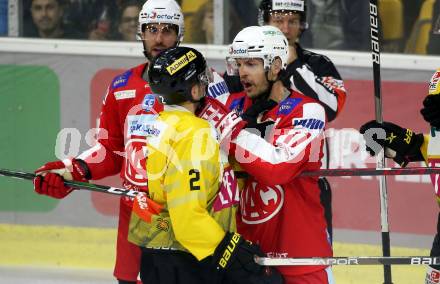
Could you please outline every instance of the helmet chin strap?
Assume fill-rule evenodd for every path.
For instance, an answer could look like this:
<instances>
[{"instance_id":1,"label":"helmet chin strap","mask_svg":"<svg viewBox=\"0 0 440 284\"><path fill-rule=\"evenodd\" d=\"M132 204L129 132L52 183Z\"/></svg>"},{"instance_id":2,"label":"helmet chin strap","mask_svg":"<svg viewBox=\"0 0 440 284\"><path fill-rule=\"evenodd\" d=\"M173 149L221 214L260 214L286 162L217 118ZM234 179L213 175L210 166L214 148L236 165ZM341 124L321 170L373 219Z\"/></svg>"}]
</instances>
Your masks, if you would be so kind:
<instances>
[{"instance_id":1,"label":"helmet chin strap","mask_svg":"<svg viewBox=\"0 0 440 284\"><path fill-rule=\"evenodd\" d=\"M265 99L269 98L272 88L272 87L276 80L273 81L269 80L268 76L269 70L265 71L265 77L268 82L269 85L266 91L264 92L263 92L254 99L252 100L257 101L261 99Z\"/></svg>"}]
</instances>

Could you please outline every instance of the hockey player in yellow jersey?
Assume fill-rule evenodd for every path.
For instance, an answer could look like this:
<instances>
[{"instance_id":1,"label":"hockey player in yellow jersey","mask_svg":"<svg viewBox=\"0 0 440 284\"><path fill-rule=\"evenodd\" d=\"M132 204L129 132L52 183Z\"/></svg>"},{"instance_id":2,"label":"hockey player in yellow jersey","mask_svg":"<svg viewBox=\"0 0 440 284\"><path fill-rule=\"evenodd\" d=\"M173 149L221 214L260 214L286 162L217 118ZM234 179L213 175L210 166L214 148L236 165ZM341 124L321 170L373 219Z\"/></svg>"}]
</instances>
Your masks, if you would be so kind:
<instances>
[{"instance_id":1,"label":"hockey player in yellow jersey","mask_svg":"<svg viewBox=\"0 0 440 284\"><path fill-rule=\"evenodd\" d=\"M275 270L269 270L256 264L254 260L254 255L262 255L257 246L245 240L235 232L235 212L238 201L238 187L232 170L227 163L227 157L220 152L215 128L207 121L195 116L195 112L204 96L211 74L202 55L195 49L184 47L176 47L161 53L151 64L148 71L148 81L156 99L164 104L154 115L147 115L134 120L131 126L147 132L147 160L148 194L141 193L137 196L133 206L128 239L142 248L142 254L140 274L143 283L169 284L182 283L282 283L282 279ZM158 104L146 102L147 111L152 112L151 107Z\"/></svg>"},{"instance_id":2,"label":"hockey player in yellow jersey","mask_svg":"<svg viewBox=\"0 0 440 284\"><path fill-rule=\"evenodd\" d=\"M416 133L409 129L400 126L390 122L379 123L375 121L370 121L361 126L360 131L365 137L367 150L371 155L375 155L379 149L373 150L375 142L384 148L386 157L391 158L397 163L404 167L410 162L419 161L424 161L430 166L438 167L440 164L440 131L440 68L433 74L429 83L428 96L424 99L421 113L425 121L429 123L431 130L429 134ZM432 265L428 267L424 284L431 284L440 283L440 265ZM438 212L437 231L431 249L430 256L435 257L440 256L440 212ZM440 180L437 174L431 174L431 180L434 186L436 199L440 207ZM384 132L384 139L378 139L377 136L372 136L378 131Z\"/></svg>"}]
</instances>

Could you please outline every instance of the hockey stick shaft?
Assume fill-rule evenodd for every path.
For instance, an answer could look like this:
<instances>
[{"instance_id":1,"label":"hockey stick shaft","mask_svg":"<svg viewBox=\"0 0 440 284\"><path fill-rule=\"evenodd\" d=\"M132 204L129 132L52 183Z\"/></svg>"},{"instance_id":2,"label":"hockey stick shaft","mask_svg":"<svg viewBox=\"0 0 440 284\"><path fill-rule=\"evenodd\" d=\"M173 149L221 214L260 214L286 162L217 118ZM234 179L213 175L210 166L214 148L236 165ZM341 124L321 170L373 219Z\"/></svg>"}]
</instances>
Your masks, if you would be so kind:
<instances>
[{"instance_id":1,"label":"hockey stick shaft","mask_svg":"<svg viewBox=\"0 0 440 284\"><path fill-rule=\"evenodd\" d=\"M391 175L417 175L440 174L440 167L412 167L408 168L385 168L381 169L369 168L354 168L332 169L321 169L313 171L304 171L298 176L305 177L310 177L315 176L319 177L330 176L368 176ZM69 181L65 181L65 184L80 189L85 189L102 192L103 191L108 191L113 194L118 195L123 195L132 196L137 194L132 191L126 189L88 183ZM34 179L36 175L32 173L2 169L0 169L0 176L5 176L19 179L32 180ZM239 178L246 178L250 176L247 173L239 170L235 175Z\"/></svg>"},{"instance_id":2,"label":"hockey stick shaft","mask_svg":"<svg viewBox=\"0 0 440 284\"><path fill-rule=\"evenodd\" d=\"M381 81L380 70L380 52L379 35L380 27L379 29L378 0L370 0L369 10L370 14L370 24L371 32L370 30L372 51L373 73L374 90L375 100L375 112L376 122L383 123L382 108ZM387 189L386 176L381 176L379 181L380 197L380 207L382 238L382 251L384 257L390 257L390 241L388 215L388 204ZM392 284L392 280L391 267L388 265L384 265L384 284ZM378 168L385 168L385 158L384 153L382 150L378 156Z\"/></svg>"},{"instance_id":3,"label":"hockey stick shaft","mask_svg":"<svg viewBox=\"0 0 440 284\"><path fill-rule=\"evenodd\" d=\"M64 181L64 185L72 187L76 189L86 190L98 192L111 194L119 196L135 197L138 193L137 191L114 187L94 184L81 182L71 181ZM0 169L0 176L4 176L27 180L32 180L37 176L32 173L28 173L17 171L13 171L4 169Z\"/></svg>"},{"instance_id":4,"label":"hockey stick shaft","mask_svg":"<svg viewBox=\"0 0 440 284\"><path fill-rule=\"evenodd\" d=\"M305 171L298 176L302 177L317 176L325 177L334 176L334 177L341 176L376 176L387 175L391 176L396 175L424 175L440 173L440 167L412 167L408 168L384 168L380 169L374 168L358 168L336 169L323 169L312 171ZM239 171L235 173L238 178L246 178L250 176L245 172Z\"/></svg>"},{"instance_id":5,"label":"hockey stick shaft","mask_svg":"<svg viewBox=\"0 0 440 284\"><path fill-rule=\"evenodd\" d=\"M440 257L411 256L401 256L399 257L343 257L321 258L278 258L256 257L255 260L258 264L268 266L287 266L320 265L440 265Z\"/></svg>"}]
</instances>

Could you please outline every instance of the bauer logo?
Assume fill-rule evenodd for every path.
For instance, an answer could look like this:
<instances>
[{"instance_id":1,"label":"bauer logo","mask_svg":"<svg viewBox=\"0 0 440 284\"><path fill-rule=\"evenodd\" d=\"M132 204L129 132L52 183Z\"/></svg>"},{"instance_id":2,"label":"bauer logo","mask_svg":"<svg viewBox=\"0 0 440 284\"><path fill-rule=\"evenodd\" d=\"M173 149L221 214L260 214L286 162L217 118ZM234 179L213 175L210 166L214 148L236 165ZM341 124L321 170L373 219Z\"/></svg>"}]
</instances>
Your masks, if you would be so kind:
<instances>
[{"instance_id":1,"label":"bauer logo","mask_svg":"<svg viewBox=\"0 0 440 284\"><path fill-rule=\"evenodd\" d=\"M240 203L241 217L243 222L249 224L257 224L267 222L279 213L284 203L284 191L281 186L277 185L273 186L266 186L253 182L251 185L246 187L241 193Z\"/></svg>"}]
</instances>

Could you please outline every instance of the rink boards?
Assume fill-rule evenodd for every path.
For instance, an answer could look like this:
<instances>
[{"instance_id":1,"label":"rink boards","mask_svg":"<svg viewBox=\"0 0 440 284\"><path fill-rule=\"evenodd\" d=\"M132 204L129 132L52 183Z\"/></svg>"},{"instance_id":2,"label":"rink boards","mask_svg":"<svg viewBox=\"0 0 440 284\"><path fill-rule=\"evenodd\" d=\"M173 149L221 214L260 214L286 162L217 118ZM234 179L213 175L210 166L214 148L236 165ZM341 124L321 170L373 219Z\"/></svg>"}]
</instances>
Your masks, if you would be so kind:
<instances>
[{"instance_id":1,"label":"rink boards","mask_svg":"<svg viewBox=\"0 0 440 284\"><path fill-rule=\"evenodd\" d=\"M125 69L143 62L138 43L111 43L81 44L75 41L47 42L24 40L0 39L0 114L2 112L0 142L0 168L31 171L45 162L65 155L74 155L87 148L86 136L90 128L96 127L96 120L106 87L114 76ZM11 238L35 234L34 228L42 232L34 241L42 246L52 244L50 235L61 228L80 238L93 237L105 239L104 245L91 241L95 248L85 246L85 251L94 251L102 245L106 261L94 260L97 266L111 267L118 203L116 198L96 193L78 192L61 201L40 197L33 193L31 182L0 178L0 187L2 194L0 201L0 232L7 232ZM359 145L360 138L356 130L361 123L374 118L374 103L370 55L366 53L325 52L336 64L346 83L348 97L344 111L337 120L329 125L328 135L331 141L331 167L374 167L371 161ZM335 249L345 253L354 252L349 243L367 244L360 252L369 253L368 246L380 244L380 224L378 183L376 178L354 178L331 178L333 193L333 213L336 245ZM427 177L413 176L409 177L392 177L388 179L391 240L393 246L412 248L418 252L429 248L436 226L438 208L435 202L432 188ZM412 128L417 132L429 130L419 113L422 101L427 92L427 83L431 75L440 64L440 59L435 57L383 55L382 70L384 119ZM223 72L227 47L200 46L214 68ZM55 142L60 129L70 128L69 135ZM105 184L117 184L117 178L95 181ZM14 259L1 253L0 264ZM77 246L72 246L72 253L81 253ZM46 263L43 258L38 263ZM79 240L70 243L78 244Z\"/></svg>"}]
</instances>

